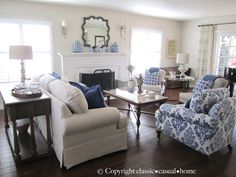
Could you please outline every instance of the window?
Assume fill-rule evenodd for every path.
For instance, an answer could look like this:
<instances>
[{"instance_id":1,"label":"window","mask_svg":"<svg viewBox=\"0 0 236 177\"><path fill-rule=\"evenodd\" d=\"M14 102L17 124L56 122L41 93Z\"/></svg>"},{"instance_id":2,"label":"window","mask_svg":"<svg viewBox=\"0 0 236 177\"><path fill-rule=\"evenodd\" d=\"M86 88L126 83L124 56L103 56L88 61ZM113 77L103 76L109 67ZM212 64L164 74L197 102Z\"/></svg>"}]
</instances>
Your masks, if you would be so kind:
<instances>
[{"instance_id":1,"label":"window","mask_svg":"<svg viewBox=\"0 0 236 177\"><path fill-rule=\"evenodd\" d=\"M131 62L130 60L131 65L135 66L135 73L144 73L145 69L149 68L150 67L160 67L161 50L162 42L162 36L161 32L154 31L150 30L138 29L132 29L131 36Z\"/></svg>"},{"instance_id":2,"label":"window","mask_svg":"<svg viewBox=\"0 0 236 177\"><path fill-rule=\"evenodd\" d=\"M217 56L217 65L216 74L222 75L223 77L224 73L224 68L229 66L232 67L236 67L236 34L232 34L233 33L229 34L221 34L219 38L219 42Z\"/></svg>"},{"instance_id":3,"label":"window","mask_svg":"<svg viewBox=\"0 0 236 177\"><path fill-rule=\"evenodd\" d=\"M25 60L26 77L29 78L37 74L42 73L50 72L51 70L52 57L51 46L51 27L49 23L38 22L18 21L0 21L0 58L1 62L0 67L0 82L5 82L20 81L20 60L9 60L9 45L31 45L33 50L33 60Z\"/></svg>"}]
</instances>

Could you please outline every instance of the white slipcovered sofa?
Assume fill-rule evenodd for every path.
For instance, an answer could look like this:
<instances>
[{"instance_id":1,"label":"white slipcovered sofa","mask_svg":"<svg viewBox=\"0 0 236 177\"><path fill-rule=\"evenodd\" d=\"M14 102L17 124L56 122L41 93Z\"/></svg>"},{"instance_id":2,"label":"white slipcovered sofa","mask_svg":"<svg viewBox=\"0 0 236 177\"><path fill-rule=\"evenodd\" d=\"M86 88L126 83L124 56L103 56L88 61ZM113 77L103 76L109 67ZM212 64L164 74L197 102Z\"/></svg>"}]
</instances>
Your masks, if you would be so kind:
<instances>
[{"instance_id":1,"label":"white slipcovered sofa","mask_svg":"<svg viewBox=\"0 0 236 177\"><path fill-rule=\"evenodd\" d=\"M85 98L83 94L79 89L51 76L47 74L36 79L39 83L44 93L48 95L51 99L51 127L53 146L56 155L60 163L61 168L63 166L68 169L73 166L89 160L95 158L118 151L127 149L127 117L119 112L117 108L109 107L93 109L89 109ZM35 121L42 133L46 137L46 120L41 118L36 118Z\"/></svg>"}]
</instances>

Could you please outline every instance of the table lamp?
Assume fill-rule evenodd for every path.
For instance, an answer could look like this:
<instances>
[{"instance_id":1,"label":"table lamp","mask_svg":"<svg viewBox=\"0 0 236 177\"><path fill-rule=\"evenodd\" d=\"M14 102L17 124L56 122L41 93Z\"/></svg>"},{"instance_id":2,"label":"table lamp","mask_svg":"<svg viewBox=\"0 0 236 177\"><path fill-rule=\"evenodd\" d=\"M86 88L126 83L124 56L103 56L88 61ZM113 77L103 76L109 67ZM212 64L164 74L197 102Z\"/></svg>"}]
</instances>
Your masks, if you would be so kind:
<instances>
[{"instance_id":1,"label":"table lamp","mask_svg":"<svg viewBox=\"0 0 236 177\"><path fill-rule=\"evenodd\" d=\"M183 78L185 77L185 72L188 71L188 67L185 66L185 64L188 64L189 60L189 54L183 53L177 53L176 62L178 64L180 64L178 68L179 71L181 72L180 77Z\"/></svg>"},{"instance_id":2,"label":"table lamp","mask_svg":"<svg viewBox=\"0 0 236 177\"><path fill-rule=\"evenodd\" d=\"M26 78L25 73L24 60L33 59L32 48L31 46L15 45L14 46L10 46L9 49L9 59L12 59L21 60L21 83L23 87L25 84L25 80Z\"/></svg>"}]
</instances>

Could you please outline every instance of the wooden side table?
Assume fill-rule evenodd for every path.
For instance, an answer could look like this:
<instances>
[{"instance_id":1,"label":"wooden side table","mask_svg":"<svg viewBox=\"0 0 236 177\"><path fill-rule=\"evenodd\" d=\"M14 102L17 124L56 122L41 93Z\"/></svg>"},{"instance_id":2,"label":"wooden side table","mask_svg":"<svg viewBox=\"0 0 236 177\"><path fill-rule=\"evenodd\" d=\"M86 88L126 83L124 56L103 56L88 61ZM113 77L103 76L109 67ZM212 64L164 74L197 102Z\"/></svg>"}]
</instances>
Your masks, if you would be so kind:
<instances>
[{"instance_id":1,"label":"wooden side table","mask_svg":"<svg viewBox=\"0 0 236 177\"><path fill-rule=\"evenodd\" d=\"M194 77L188 76L183 77L185 78L175 78L177 77L172 78L171 76L165 76L165 79L171 81L176 81L184 83L183 84L183 92L187 92L187 88L189 87L189 83L190 81L194 81Z\"/></svg>"},{"instance_id":2,"label":"wooden side table","mask_svg":"<svg viewBox=\"0 0 236 177\"><path fill-rule=\"evenodd\" d=\"M25 161L36 159L51 153L51 140L50 125L49 116L51 112L51 100L48 96L44 94L40 97L34 98L18 98L11 95L11 90L12 86L5 84L4 87L0 86L0 95L2 98L4 106L5 126L7 136L10 147L16 164L19 164ZM42 115L45 115L46 119L47 135L47 141L42 137L42 135L34 124L33 117ZM21 135L17 133L17 120L26 119L27 117L30 121L30 134L24 137L20 137ZM12 129L9 123L9 119L12 123ZM24 140L24 138L28 138L28 140ZM25 147L24 143L28 144ZM31 143L29 144L29 139ZM39 139L38 136L41 136ZM37 149L37 145L39 146Z\"/></svg>"}]
</instances>

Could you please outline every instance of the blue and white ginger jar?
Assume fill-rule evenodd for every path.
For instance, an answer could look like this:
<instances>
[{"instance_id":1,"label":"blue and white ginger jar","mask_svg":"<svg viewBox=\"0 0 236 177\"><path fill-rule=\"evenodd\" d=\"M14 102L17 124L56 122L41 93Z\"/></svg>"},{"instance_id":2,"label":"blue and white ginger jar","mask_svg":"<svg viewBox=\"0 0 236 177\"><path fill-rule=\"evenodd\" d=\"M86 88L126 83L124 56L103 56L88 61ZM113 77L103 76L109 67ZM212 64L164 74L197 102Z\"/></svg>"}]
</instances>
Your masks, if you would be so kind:
<instances>
[{"instance_id":1,"label":"blue and white ginger jar","mask_svg":"<svg viewBox=\"0 0 236 177\"><path fill-rule=\"evenodd\" d=\"M83 48L82 45L79 40L76 40L73 44L73 51L74 53L78 53L83 52Z\"/></svg>"},{"instance_id":2,"label":"blue and white ginger jar","mask_svg":"<svg viewBox=\"0 0 236 177\"><path fill-rule=\"evenodd\" d=\"M111 45L111 52L118 52L118 44L119 43L115 42Z\"/></svg>"}]
</instances>

